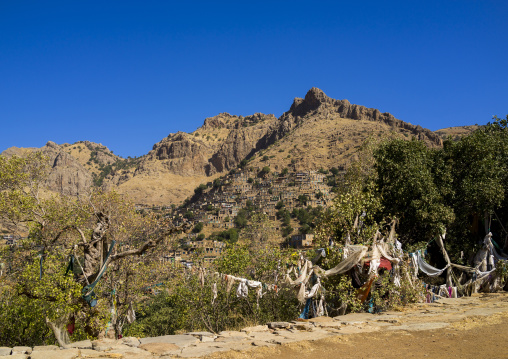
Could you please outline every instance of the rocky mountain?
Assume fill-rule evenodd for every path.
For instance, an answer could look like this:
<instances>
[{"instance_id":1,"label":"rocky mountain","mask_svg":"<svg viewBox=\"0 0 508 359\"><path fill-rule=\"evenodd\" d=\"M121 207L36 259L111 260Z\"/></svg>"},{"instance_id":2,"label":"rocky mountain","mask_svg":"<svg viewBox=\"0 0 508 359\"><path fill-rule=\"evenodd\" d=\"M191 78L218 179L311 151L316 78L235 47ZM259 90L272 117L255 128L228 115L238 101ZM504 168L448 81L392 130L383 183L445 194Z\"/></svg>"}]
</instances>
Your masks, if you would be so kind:
<instances>
[{"instance_id":1,"label":"rocky mountain","mask_svg":"<svg viewBox=\"0 0 508 359\"><path fill-rule=\"evenodd\" d=\"M29 152L39 150L43 152L48 158L50 168L48 177L45 183L46 188L51 191L67 195L76 196L88 193L92 184L92 175L89 169L87 169L72 155L65 151L66 145L59 145L49 140L46 145L39 149L35 148L22 148L12 147L3 152L2 155L9 156L15 155L20 156L26 155Z\"/></svg>"},{"instance_id":2,"label":"rocky mountain","mask_svg":"<svg viewBox=\"0 0 508 359\"><path fill-rule=\"evenodd\" d=\"M135 203L150 205L178 204L190 195L199 184L209 182L235 168L247 164L253 168L269 166L273 170L280 170L287 167L297 170L313 170L332 167L345 168L355 159L359 148L367 138L382 138L386 136L396 136L409 139L415 137L431 147L440 147L446 132L434 132L397 119L391 114L351 103L347 100L332 99L318 88L311 88L304 98L295 98L288 111L278 117L259 113L244 117L224 113L205 119L203 126L191 133L180 132L169 135L154 145L149 153L137 159L123 159L116 156L104 146L87 141L60 145L50 142L42 148L52 161L52 172L48 184L53 190L68 194L79 194L92 184L119 191L132 199ZM9 149L3 153L23 152L21 149Z\"/></svg>"}]
</instances>

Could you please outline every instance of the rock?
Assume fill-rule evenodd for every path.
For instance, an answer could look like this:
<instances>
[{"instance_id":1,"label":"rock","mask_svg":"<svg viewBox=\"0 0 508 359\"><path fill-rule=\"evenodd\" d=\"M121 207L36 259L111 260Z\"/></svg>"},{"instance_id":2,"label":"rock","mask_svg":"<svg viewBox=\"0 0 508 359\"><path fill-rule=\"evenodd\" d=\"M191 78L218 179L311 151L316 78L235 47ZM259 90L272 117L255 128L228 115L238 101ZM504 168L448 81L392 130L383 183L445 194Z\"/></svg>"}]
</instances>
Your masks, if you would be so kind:
<instances>
[{"instance_id":1,"label":"rock","mask_svg":"<svg viewBox=\"0 0 508 359\"><path fill-rule=\"evenodd\" d=\"M213 337L216 335L210 332L190 332L188 333L183 334L186 335L191 335L197 338L199 338L203 336Z\"/></svg>"},{"instance_id":2,"label":"rock","mask_svg":"<svg viewBox=\"0 0 508 359\"><path fill-rule=\"evenodd\" d=\"M222 331L217 335L220 337L232 337L240 336L246 338L244 337L248 337L248 336L245 332L233 331Z\"/></svg>"},{"instance_id":3,"label":"rock","mask_svg":"<svg viewBox=\"0 0 508 359\"><path fill-rule=\"evenodd\" d=\"M242 329L241 332L247 332L245 333L256 332L262 332L267 331L269 330L267 325L257 325L259 326L247 327Z\"/></svg>"},{"instance_id":4,"label":"rock","mask_svg":"<svg viewBox=\"0 0 508 359\"><path fill-rule=\"evenodd\" d=\"M0 347L0 356L9 355L11 354L12 350L12 348L6 347Z\"/></svg>"},{"instance_id":5,"label":"rock","mask_svg":"<svg viewBox=\"0 0 508 359\"><path fill-rule=\"evenodd\" d=\"M49 141L41 150L45 156L49 157L50 165L50 171L45 183L49 190L65 195L76 196L87 194L92 184L92 176L74 157L67 153L58 145L53 142Z\"/></svg>"},{"instance_id":6,"label":"rock","mask_svg":"<svg viewBox=\"0 0 508 359\"><path fill-rule=\"evenodd\" d=\"M329 328L340 329L340 328L342 325L342 323L337 321L325 321L323 322L319 322L315 323L315 326L321 328Z\"/></svg>"},{"instance_id":7,"label":"rock","mask_svg":"<svg viewBox=\"0 0 508 359\"><path fill-rule=\"evenodd\" d=\"M141 338L140 341L141 345L149 343L166 343L175 344L179 347L182 348L186 347L190 345L199 343L199 339L192 336L186 335L168 335L164 336L156 337Z\"/></svg>"},{"instance_id":8,"label":"rock","mask_svg":"<svg viewBox=\"0 0 508 359\"><path fill-rule=\"evenodd\" d=\"M16 346L12 348L12 350L11 355L16 354L29 354L32 352L32 348L31 347L21 346Z\"/></svg>"},{"instance_id":9,"label":"rock","mask_svg":"<svg viewBox=\"0 0 508 359\"><path fill-rule=\"evenodd\" d=\"M339 316L332 318L340 322L344 325L355 325L364 324L371 320L375 320L375 316L374 314L366 313L351 313L343 316Z\"/></svg>"},{"instance_id":10,"label":"rock","mask_svg":"<svg viewBox=\"0 0 508 359\"><path fill-rule=\"evenodd\" d=\"M322 317L317 317L309 319L308 318L308 322L312 323L316 323L333 322L334 320L334 318L329 317L325 316L320 316Z\"/></svg>"},{"instance_id":11,"label":"rock","mask_svg":"<svg viewBox=\"0 0 508 359\"><path fill-rule=\"evenodd\" d=\"M74 359L79 357L80 353L79 349L64 349L60 350L49 350L35 351L31 353L30 358L33 359Z\"/></svg>"},{"instance_id":12,"label":"rock","mask_svg":"<svg viewBox=\"0 0 508 359\"><path fill-rule=\"evenodd\" d=\"M82 341L71 343L67 345L68 348L87 349L92 349L93 347L92 342L89 340L86 340Z\"/></svg>"},{"instance_id":13,"label":"rock","mask_svg":"<svg viewBox=\"0 0 508 359\"><path fill-rule=\"evenodd\" d=\"M217 343L230 343L239 342L248 339L248 337L246 336L238 336L220 337L220 336L214 341Z\"/></svg>"},{"instance_id":14,"label":"rock","mask_svg":"<svg viewBox=\"0 0 508 359\"><path fill-rule=\"evenodd\" d=\"M313 330L315 326L311 323L305 322L293 322L293 324L291 324L291 328L296 330L303 331L311 331Z\"/></svg>"},{"instance_id":15,"label":"rock","mask_svg":"<svg viewBox=\"0 0 508 359\"><path fill-rule=\"evenodd\" d=\"M170 343L159 343L153 342L155 343L150 343L142 344L137 348L145 350L157 355L174 355L181 352L181 348L178 346L174 344Z\"/></svg>"},{"instance_id":16,"label":"rock","mask_svg":"<svg viewBox=\"0 0 508 359\"><path fill-rule=\"evenodd\" d=\"M272 329L286 329L291 327L291 323L287 322L269 322L268 325L269 328Z\"/></svg>"},{"instance_id":17,"label":"rock","mask_svg":"<svg viewBox=\"0 0 508 359\"><path fill-rule=\"evenodd\" d=\"M200 357L212 354L212 353L224 351L228 351L231 349L229 348L214 347L202 346L193 346L191 347L187 347L183 349L181 353L178 354L178 357L187 358L191 358Z\"/></svg>"},{"instance_id":18,"label":"rock","mask_svg":"<svg viewBox=\"0 0 508 359\"><path fill-rule=\"evenodd\" d=\"M189 333L185 333L185 335L191 335L198 339L202 342L213 342L217 337L218 336L214 334L209 332L191 332Z\"/></svg>"},{"instance_id":19,"label":"rock","mask_svg":"<svg viewBox=\"0 0 508 359\"><path fill-rule=\"evenodd\" d=\"M80 349L80 356L84 358L95 358L99 356L102 352L97 351L92 349Z\"/></svg>"},{"instance_id":20,"label":"rock","mask_svg":"<svg viewBox=\"0 0 508 359\"><path fill-rule=\"evenodd\" d=\"M60 347L55 345L49 345L45 346L35 346L32 351L37 351L54 350L60 350Z\"/></svg>"},{"instance_id":21,"label":"rock","mask_svg":"<svg viewBox=\"0 0 508 359\"><path fill-rule=\"evenodd\" d=\"M266 332L254 332L250 333L250 337L252 340L259 341L263 341L271 343L275 339L280 336L275 335L268 331Z\"/></svg>"},{"instance_id":22,"label":"rock","mask_svg":"<svg viewBox=\"0 0 508 359\"><path fill-rule=\"evenodd\" d=\"M29 358L27 354L11 354L13 355L5 356L1 356L0 358L11 359L27 359Z\"/></svg>"},{"instance_id":23,"label":"rock","mask_svg":"<svg viewBox=\"0 0 508 359\"><path fill-rule=\"evenodd\" d=\"M138 347L140 344L140 342L138 338L132 337L123 337L121 340L122 344L124 344L133 347Z\"/></svg>"},{"instance_id":24,"label":"rock","mask_svg":"<svg viewBox=\"0 0 508 359\"><path fill-rule=\"evenodd\" d=\"M252 347L253 346L260 347L264 347L275 346L276 344L258 340L255 340L251 342Z\"/></svg>"},{"instance_id":25,"label":"rock","mask_svg":"<svg viewBox=\"0 0 508 359\"><path fill-rule=\"evenodd\" d=\"M117 340L104 338L105 339L101 339L93 341L92 342L92 346L94 350L101 351L106 351L112 348L117 344Z\"/></svg>"}]
</instances>

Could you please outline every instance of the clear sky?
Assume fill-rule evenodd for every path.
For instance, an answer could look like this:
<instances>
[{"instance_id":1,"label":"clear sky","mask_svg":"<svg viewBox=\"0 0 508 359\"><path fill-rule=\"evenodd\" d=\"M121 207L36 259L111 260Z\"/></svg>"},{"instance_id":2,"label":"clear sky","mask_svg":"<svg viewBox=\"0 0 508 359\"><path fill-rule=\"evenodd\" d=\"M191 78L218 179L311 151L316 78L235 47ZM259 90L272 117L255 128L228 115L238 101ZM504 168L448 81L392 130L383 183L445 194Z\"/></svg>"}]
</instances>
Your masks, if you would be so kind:
<instances>
[{"instance_id":1,"label":"clear sky","mask_svg":"<svg viewBox=\"0 0 508 359\"><path fill-rule=\"evenodd\" d=\"M319 87L329 96L391 113L399 119L434 130L446 127L486 123L495 115L505 117L508 111L508 1L427 0L423 1L276 1L149 1L44 1L0 0L0 152L9 147L42 147L49 139L59 144L87 140L104 144L122 157L146 155L152 146L170 133L180 131L191 132L202 125L204 119L223 112L244 116L258 112L280 115L289 109L294 97L303 97L311 87Z\"/></svg>"}]
</instances>

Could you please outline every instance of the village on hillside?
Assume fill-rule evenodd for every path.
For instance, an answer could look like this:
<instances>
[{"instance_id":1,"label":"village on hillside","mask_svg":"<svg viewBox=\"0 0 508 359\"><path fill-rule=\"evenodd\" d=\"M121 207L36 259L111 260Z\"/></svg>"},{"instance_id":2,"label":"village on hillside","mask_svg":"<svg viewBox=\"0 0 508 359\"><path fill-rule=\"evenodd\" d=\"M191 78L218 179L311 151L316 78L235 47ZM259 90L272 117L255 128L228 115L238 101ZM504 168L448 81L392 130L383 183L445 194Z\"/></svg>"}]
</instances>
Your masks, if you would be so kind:
<instances>
[{"instance_id":1,"label":"village on hillside","mask_svg":"<svg viewBox=\"0 0 508 359\"><path fill-rule=\"evenodd\" d=\"M224 241L210 238L212 233L233 229L237 225L235 220L242 209L250 207L267 216L268 220L273 223L277 232L283 230L277 214L282 208L290 212L302 208L326 208L331 205L334 195L332 188L327 181L328 170L291 172L284 170L280 172L271 172L265 168L260 171L249 169L234 171L221 179L202 185L196 189L198 200L190 201L185 205L176 210L175 224L190 223L195 229L197 225L200 230L185 234L180 248L176 248L162 260L191 266L193 256L200 253L204 262L210 262L219 256L226 245ZM294 233L290 233L281 245L288 245L297 248L311 248L313 237L313 233L300 233L299 227ZM163 207L145 208L138 206L139 209L161 211ZM208 237L203 233L202 228L207 229ZM339 172L334 169L335 174Z\"/></svg>"}]
</instances>

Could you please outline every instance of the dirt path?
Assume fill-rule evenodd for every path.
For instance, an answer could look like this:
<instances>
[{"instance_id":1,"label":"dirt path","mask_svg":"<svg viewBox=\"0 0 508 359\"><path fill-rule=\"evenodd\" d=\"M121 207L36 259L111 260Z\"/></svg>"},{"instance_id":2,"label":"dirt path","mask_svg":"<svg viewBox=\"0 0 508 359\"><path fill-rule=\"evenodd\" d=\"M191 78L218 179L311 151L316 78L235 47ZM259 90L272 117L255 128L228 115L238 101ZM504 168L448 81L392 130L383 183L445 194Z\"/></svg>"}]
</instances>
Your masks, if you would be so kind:
<instances>
[{"instance_id":1,"label":"dirt path","mask_svg":"<svg viewBox=\"0 0 508 359\"><path fill-rule=\"evenodd\" d=\"M458 305L422 306L407 311L400 315L394 327L399 326L399 330L392 330L387 326L374 331L368 327L360 328L356 333L340 335L314 341L303 341L270 347L258 348L243 352L216 353L209 357L217 359L264 358L310 358L315 359L350 358L367 358L371 359L394 358L508 358L508 350L506 342L506 333L508 333L508 295L504 293L478 296ZM417 328L418 325L429 325L429 329L435 323L448 323L446 328L426 330Z\"/></svg>"}]
</instances>

